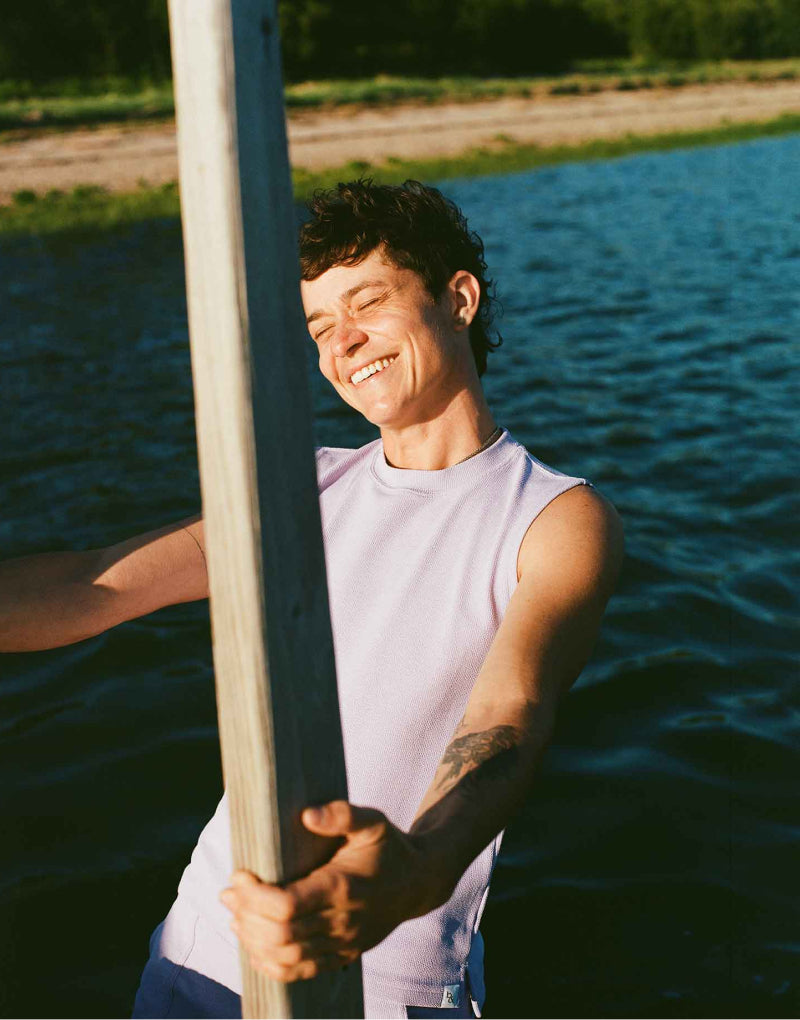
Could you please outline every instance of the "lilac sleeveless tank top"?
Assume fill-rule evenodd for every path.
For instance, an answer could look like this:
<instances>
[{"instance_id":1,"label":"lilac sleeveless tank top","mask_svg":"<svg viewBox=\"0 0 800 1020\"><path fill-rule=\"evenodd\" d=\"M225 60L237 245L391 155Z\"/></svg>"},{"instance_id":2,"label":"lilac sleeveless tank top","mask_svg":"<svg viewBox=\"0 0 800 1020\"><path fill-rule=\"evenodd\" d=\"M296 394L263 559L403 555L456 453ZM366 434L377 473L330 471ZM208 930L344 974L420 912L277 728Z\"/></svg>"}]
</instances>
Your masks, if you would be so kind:
<instances>
[{"instance_id":1,"label":"lilac sleeveless tank top","mask_svg":"<svg viewBox=\"0 0 800 1020\"><path fill-rule=\"evenodd\" d=\"M566 475L543 465L505 431L491 447L462 463L440 471L399 470L386 464L380 439L357 450L323 448L316 454L350 802L381 809L396 826L408 830L465 707L471 690L517 582L517 554L526 531L539 512L559 494L587 480ZM365 996L422 1006L441 1006L447 987L463 986L466 970L478 998L483 983L474 943L502 833L474 859L446 904L424 916L404 922L363 958ZM217 900L232 871L226 798L200 837L154 952L240 992L237 942L229 928L230 914Z\"/></svg>"}]
</instances>

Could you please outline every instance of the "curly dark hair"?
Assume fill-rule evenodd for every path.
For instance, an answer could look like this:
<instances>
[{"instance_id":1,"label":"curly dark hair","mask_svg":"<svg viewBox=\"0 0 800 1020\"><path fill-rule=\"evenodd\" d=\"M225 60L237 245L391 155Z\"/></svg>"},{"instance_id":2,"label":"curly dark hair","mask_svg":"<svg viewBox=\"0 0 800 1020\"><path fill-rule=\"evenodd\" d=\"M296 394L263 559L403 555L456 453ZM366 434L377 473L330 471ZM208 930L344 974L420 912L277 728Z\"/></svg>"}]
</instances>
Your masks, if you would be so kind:
<instances>
[{"instance_id":1,"label":"curly dark hair","mask_svg":"<svg viewBox=\"0 0 800 1020\"><path fill-rule=\"evenodd\" d=\"M438 300L453 275L461 269L473 273L480 285L479 311L470 326L470 343L479 377L485 372L488 353L503 341L499 335L492 341L489 332L496 302L492 282L487 276L483 242L477 234L469 230L466 219L457 206L435 189L412 179L399 186L374 184L371 179L359 179L316 193L309 205L311 217L300 230L301 275L304 280L314 280L335 265L356 265L381 245L395 266L416 271L432 298Z\"/></svg>"}]
</instances>

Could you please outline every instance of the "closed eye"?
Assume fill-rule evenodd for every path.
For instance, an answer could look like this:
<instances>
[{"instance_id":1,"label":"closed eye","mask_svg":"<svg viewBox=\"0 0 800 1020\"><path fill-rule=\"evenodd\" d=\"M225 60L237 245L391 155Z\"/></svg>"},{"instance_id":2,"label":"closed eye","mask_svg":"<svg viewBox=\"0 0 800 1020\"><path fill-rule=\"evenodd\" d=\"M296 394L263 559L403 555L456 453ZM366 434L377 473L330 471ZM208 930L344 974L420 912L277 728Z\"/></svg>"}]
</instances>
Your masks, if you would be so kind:
<instances>
[{"instance_id":1,"label":"closed eye","mask_svg":"<svg viewBox=\"0 0 800 1020\"><path fill-rule=\"evenodd\" d=\"M356 312L360 312L376 304L382 300L384 295L380 294L366 301L357 307ZM323 327L313 335L313 341L318 342L326 336L333 328L333 323L329 323L328 325Z\"/></svg>"}]
</instances>

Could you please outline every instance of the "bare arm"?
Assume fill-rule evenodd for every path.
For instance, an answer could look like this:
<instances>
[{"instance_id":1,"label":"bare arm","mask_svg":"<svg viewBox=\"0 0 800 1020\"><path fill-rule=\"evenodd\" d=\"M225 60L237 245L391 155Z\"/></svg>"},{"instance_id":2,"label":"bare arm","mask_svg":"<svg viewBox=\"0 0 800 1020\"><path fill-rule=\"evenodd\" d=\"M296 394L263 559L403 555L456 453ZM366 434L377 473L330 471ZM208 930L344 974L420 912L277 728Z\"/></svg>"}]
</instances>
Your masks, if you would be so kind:
<instances>
[{"instance_id":1,"label":"bare arm","mask_svg":"<svg viewBox=\"0 0 800 1020\"><path fill-rule=\"evenodd\" d=\"M0 652L31 651L63 646L98 634L114 626L168 605L202 599L208 595L202 520L197 516L134 537L107 548L77 552L48 553L14 559L0 563Z\"/></svg>"},{"instance_id":2,"label":"bare arm","mask_svg":"<svg viewBox=\"0 0 800 1020\"><path fill-rule=\"evenodd\" d=\"M321 970L346 964L383 939L396 925L445 903L469 863L510 820L528 793L552 731L558 700L579 675L595 643L604 609L617 580L623 553L622 525L612 505L595 492L582 487L570 490L551 503L531 526L520 551L518 585L469 698L466 711L449 744L408 835L389 823L382 813L338 801L302 815L305 826L318 834L344 837L345 842L328 864L284 888L268 885L240 871L222 898L234 913L233 927L256 966L282 982L313 976Z\"/></svg>"},{"instance_id":3,"label":"bare arm","mask_svg":"<svg viewBox=\"0 0 800 1020\"><path fill-rule=\"evenodd\" d=\"M546 508L526 535L519 557L519 583L469 699L466 711L443 756L433 782L418 811L411 833L430 858L432 870L441 877L441 887L432 890L434 901L446 901L463 871L484 846L509 822L529 792L538 765L550 739L559 700L577 678L592 653L605 607L617 581L623 554L622 524L613 506L595 491L581 487L569 490Z\"/></svg>"}]
</instances>

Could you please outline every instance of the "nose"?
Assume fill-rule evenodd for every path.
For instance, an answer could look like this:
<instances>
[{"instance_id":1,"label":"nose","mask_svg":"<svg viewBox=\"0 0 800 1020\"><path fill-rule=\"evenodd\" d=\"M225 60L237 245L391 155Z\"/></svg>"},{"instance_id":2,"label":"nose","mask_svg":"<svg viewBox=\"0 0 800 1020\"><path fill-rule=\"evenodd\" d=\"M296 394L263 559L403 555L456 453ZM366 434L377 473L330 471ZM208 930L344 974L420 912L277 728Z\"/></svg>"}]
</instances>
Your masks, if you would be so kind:
<instances>
[{"instance_id":1,"label":"nose","mask_svg":"<svg viewBox=\"0 0 800 1020\"><path fill-rule=\"evenodd\" d=\"M345 319L336 325L331 342L331 351L337 357L344 357L356 350L368 340L368 335L354 324L351 319Z\"/></svg>"}]
</instances>

